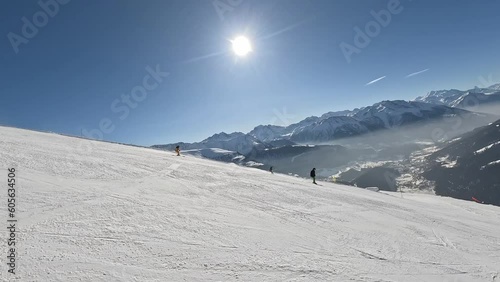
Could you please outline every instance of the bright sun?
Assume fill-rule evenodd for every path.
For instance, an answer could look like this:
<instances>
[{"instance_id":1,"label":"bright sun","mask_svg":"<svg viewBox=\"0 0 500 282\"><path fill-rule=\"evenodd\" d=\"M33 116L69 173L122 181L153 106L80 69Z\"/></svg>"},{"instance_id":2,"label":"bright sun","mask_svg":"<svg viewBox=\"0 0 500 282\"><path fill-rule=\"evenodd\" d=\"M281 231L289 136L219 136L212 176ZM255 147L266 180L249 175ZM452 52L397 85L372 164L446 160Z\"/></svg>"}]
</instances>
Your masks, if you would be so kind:
<instances>
[{"instance_id":1,"label":"bright sun","mask_svg":"<svg viewBox=\"0 0 500 282\"><path fill-rule=\"evenodd\" d=\"M236 55L242 57L246 56L248 53L252 51L252 47L250 42L247 38L243 36L240 36L231 41L233 50Z\"/></svg>"}]
</instances>

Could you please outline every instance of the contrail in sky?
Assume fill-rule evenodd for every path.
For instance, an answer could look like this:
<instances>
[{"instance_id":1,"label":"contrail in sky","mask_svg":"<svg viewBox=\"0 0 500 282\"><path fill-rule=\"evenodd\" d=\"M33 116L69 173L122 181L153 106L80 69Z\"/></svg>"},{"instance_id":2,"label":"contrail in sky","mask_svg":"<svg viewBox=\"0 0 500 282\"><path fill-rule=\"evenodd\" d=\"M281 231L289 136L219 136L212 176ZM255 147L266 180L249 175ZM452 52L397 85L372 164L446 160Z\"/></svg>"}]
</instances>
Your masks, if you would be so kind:
<instances>
[{"instance_id":1,"label":"contrail in sky","mask_svg":"<svg viewBox=\"0 0 500 282\"><path fill-rule=\"evenodd\" d=\"M372 81L367 83L365 86L367 86L377 82L385 78L386 78L386 76L382 76L382 77L376 79Z\"/></svg>"},{"instance_id":2,"label":"contrail in sky","mask_svg":"<svg viewBox=\"0 0 500 282\"><path fill-rule=\"evenodd\" d=\"M405 77L407 78L418 75L427 71L431 69L428 69L430 68L426 69L416 72L410 74Z\"/></svg>"},{"instance_id":3,"label":"contrail in sky","mask_svg":"<svg viewBox=\"0 0 500 282\"><path fill-rule=\"evenodd\" d=\"M314 19L312 18L307 18L297 23L291 25L283 29L273 33L260 38L259 39L259 40L263 40L271 38L278 35L296 28L308 22Z\"/></svg>"}]
</instances>

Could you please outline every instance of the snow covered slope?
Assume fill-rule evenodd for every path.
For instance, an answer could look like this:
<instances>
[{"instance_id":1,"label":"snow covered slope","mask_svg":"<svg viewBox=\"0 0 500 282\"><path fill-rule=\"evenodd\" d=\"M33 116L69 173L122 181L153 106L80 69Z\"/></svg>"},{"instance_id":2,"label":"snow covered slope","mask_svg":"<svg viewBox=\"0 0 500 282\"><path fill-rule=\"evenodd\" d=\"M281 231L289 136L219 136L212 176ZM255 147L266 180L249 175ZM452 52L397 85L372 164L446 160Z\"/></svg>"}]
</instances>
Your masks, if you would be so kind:
<instances>
[{"instance_id":1,"label":"snow covered slope","mask_svg":"<svg viewBox=\"0 0 500 282\"><path fill-rule=\"evenodd\" d=\"M178 158L173 153L10 128L0 127L0 161L5 181L9 165L18 169L18 209L17 280L6 272L6 232L0 233L3 253L0 259L0 281L330 281L500 281L500 208L429 195L378 193L365 190L326 183L316 186L308 180L187 156ZM0 220L6 224L6 193L1 193L0 200L3 206Z\"/></svg>"},{"instance_id":2,"label":"snow covered slope","mask_svg":"<svg viewBox=\"0 0 500 282\"><path fill-rule=\"evenodd\" d=\"M430 180L435 181L435 192L440 195L469 200L473 197L478 198L483 202L500 206L500 120L490 124L490 125L478 128L464 135L435 152L428 157L424 176Z\"/></svg>"},{"instance_id":3,"label":"snow covered slope","mask_svg":"<svg viewBox=\"0 0 500 282\"><path fill-rule=\"evenodd\" d=\"M446 90L432 91L428 92L425 96L420 96L415 99L415 101L428 103L442 105L449 105L459 97L467 92L468 91L463 91L455 89L450 89L452 90Z\"/></svg>"},{"instance_id":4,"label":"snow covered slope","mask_svg":"<svg viewBox=\"0 0 500 282\"><path fill-rule=\"evenodd\" d=\"M495 91L499 91L500 89L500 83L496 84L495 84L487 88Z\"/></svg>"}]
</instances>

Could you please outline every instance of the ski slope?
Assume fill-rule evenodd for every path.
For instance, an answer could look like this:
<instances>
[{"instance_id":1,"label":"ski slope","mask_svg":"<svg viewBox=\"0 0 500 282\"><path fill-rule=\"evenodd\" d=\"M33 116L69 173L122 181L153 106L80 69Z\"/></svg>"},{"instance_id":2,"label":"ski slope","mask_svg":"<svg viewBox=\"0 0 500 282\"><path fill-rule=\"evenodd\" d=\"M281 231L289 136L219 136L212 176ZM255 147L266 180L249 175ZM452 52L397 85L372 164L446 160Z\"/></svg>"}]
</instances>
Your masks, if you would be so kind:
<instances>
[{"instance_id":1,"label":"ski slope","mask_svg":"<svg viewBox=\"0 0 500 282\"><path fill-rule=\"evenodd\" d=\"M178 157L173 153L4 127L0 127L0 160L5 183L8 167L13 166L17 169L18 236L17 253L18 263L15 276L6 272L7 232L0 233L0 280L7 281L413 281L500 281L500 208L431 195L382 193L327 183L316 186L308 180L188 156ZM5 224L7 220L6 193L2 192L0 220Z\"/></svg>"}]
</instances>

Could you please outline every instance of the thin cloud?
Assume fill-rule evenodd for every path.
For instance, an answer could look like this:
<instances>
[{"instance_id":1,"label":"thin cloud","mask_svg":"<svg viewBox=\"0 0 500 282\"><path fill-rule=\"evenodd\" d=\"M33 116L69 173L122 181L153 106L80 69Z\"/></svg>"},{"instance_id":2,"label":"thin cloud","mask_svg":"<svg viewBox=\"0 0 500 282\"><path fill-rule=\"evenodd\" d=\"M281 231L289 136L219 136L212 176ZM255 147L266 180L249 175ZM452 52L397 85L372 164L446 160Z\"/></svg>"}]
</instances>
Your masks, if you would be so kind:
<instances>
[{"instance_id":1,"label":"thin cloud","mask_svg":"<svg viewBox=\"0 0 500 282\"><path fill-rule=\"evenodd\" d=\"M383 76L367 83L365 86L367 86L377 82L387 77L385 76Z\"/></svg>"},{"instance_id":2,"label":"thin cloud","mask_svg":"<svg viewBox=\"0 0 500 282\"><path fill-rule=\"evenodd\" d=\"M407 78L412 77L423 73L429 71L427 70L431 70L429 69L430 68L426 69L416 72L410 74L405 77Z\"/></svg>"},{"instance_id":3,"label":"thin cloud","mask_svg":"<svg viewBox=\"0 0 500 282\"><path fill-rule=\"evenodd\" d=\"M224 55L224 54L228 52L217 52L213 53L197 57L186 60L181 63L186 64L187 64L195 62L206 59L213 57Z\"/></svg>"},{"instance_id":4,"label":"thin cloud","mask_svg":"<svg viewBox=\"0 0 500 282\"><path fill-rule=\"evenodd\" d=\"M261 40L265 40L271 38L288 31L292 30L296 28L313 20L315 18L307 18L297 23L291 25L283 29L273 33L260 38L258 39Z\"/></svg>"}]
</instances>

